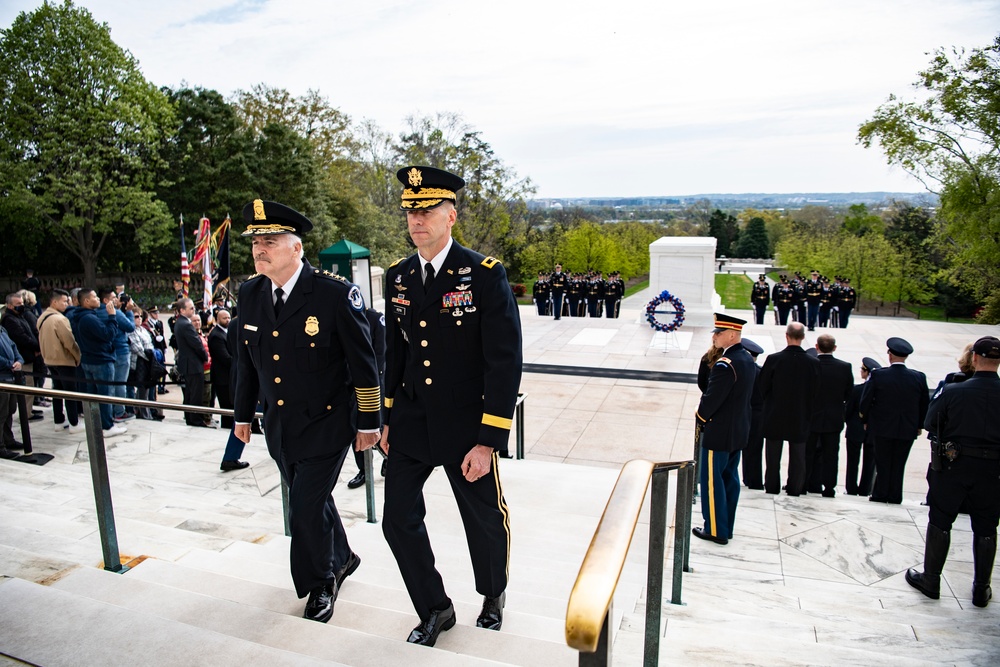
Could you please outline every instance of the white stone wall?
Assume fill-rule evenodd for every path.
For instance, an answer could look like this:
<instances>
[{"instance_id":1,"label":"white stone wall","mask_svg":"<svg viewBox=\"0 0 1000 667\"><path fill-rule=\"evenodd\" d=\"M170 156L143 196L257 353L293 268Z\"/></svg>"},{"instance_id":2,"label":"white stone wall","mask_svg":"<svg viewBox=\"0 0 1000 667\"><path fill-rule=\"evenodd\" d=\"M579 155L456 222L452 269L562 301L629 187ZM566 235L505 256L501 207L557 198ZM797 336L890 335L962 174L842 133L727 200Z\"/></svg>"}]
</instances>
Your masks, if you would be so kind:
<instances>
[{"instance_id":1,"label":"white stone wall","mask_svg":"<svg viewBox=\"0 0 1000 667\"><path fill-rule=\"evenodd\" d=\"M712 313L720 302L714 288L716 238L712 237L663 237L650 244L650 286L654 296L665 289L682 300L685 308L685 326L710 326L713 320Z\"/></svg>"}]
</instances>

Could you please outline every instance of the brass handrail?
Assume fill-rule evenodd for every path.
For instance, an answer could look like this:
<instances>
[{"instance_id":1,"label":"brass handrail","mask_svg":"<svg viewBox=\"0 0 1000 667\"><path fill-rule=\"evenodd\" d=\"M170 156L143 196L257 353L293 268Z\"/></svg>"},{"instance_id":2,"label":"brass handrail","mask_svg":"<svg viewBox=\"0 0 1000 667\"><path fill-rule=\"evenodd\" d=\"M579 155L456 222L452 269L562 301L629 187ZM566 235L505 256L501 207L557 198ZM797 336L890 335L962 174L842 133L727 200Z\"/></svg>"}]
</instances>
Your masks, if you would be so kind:
<instances>
[{"instance_id":1,"label":"brass handrail","mask_svg":"<svg viewBox=\"0 0 1000 667\"><path fill-rule=\"evenodd\" d=\"M665 546L667 491L667 472L678 469L680 475L676 511L672 603L680 604L682 571L688 571L687 556L694 485L694 460L656 463L636 458L628 462L623 466L582 563L568 601L565 632L567 644L580 652L580 664L610 665L611 638L610 625L613 598L624 565L651 480L653 485L650 514L649 560L647 564L646 642L644 664L655 664L658 653L661 597Z\"/></svg>"}]
</instances>

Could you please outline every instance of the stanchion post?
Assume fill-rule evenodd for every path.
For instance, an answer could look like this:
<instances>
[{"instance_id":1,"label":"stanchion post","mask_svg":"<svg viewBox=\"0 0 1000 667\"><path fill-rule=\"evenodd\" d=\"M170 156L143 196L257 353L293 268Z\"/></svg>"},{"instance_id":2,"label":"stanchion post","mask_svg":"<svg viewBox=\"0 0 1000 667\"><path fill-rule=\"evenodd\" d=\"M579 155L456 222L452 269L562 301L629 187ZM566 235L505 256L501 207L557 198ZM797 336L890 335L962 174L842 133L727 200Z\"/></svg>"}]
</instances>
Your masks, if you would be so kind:
<instances>
[{"instance_id":1,"label":"stanchion post","mask_svg":"<svg viewBox=\"0 0 1000 667\"><path fill-rule=\"evenodd\" d=\"M375 504L375 494L374 459L373 448L364 451L365 488L366 494L367 523L377 523L377 518Z\"/></svg>"},{"instance_id":2,"label":"stanchion post","mask_svg":"<svg viewBox=\"0 0 1000 667\"><path fill-rule=\"evenodd\" d=\"M645 622L644 665L656 665L659 652L660 622L662 609L663 574L665 555L665 540L667 517L667 497L669 490L669 470L653 470L651 484L649 542L648 551L646 607Z\"/></svg>"},{"instance_id":3,"label":"stanchion post","mask_svg":"<svg viewBox=\"0 0 1000 667\"><path fill-rule=\"evenodd\" d=\"M96 505L96 510L101 540L105 569L117 573L124 573L127 569L121 562L116 530L105 446L99 404L89 401L84 403L84 419L87 438L89 460Z\"/></svg>"}]
</instances>

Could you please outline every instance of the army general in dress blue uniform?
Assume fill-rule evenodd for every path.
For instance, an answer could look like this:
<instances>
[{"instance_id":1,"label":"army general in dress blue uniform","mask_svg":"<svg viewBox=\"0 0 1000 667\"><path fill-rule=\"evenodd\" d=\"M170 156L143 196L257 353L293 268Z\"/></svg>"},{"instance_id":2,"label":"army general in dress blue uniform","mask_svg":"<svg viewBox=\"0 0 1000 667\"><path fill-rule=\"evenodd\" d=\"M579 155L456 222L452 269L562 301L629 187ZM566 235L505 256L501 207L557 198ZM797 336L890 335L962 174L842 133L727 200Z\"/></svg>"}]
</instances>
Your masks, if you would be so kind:
<instances>
[{"instance_id":1,"label":"army general in dress blue uniform","mask_svg":"<svg viewBox=\"0 0 1000 667\"><path fill-rule=\"evenodd\" d=\"M290 559L291 575L299 598L309 595L304 617L325 623L331 616L341 582L356 569L361 560L351 551L332 493L348 448L357 435L358 449L370 448L379 438L381 400L378 373L360 288L341 278L321 272L302 259L301 235L312 228L312 223L298 212L275 202L256 200L242 211L248 226L243 235L251 237L254 262L259 275L242 284L239 297L238 378L234 406L236 424L234 433L244 442L249 442L251 421L259 398L264 414L264 431L268 449L289 489Z\"/></svg>"},{"instance_id":2,"label":"army general in dress blue uniform","mask_svg":"<svg viewBox=\"0 0 1000 667\"><path fill-rule=\"evenodd\" d=\"M742 346L741 333L744 320L716 313L712 340L715 347L724 350L723 355L713 366L709 376L707 389L701 398L696 417L702 425L701 453L699 467L704 527L693 527L694 536L725 545L733 535L736 509L740 493L739 467L741 451L747 444L751 419L751 396L756 376L755 364L750 354Z\"/></svg>"},{"instance_id":3,"label":"army general in dress blue uniform","mask_svg":"<svg viewBox=\"0 0 1000 667\"><path fill-rule=\"evenodd\" d=\"M510 522L497 468L498 454L506 452L522 369L521 330L517 307L501 262L463 247L451 239L451 229L457 219L456 194L465 182L457 176L431 167L415 166L401 169L396 175L404 186L401 207L406 213L408 231L419 253L393 263L386 273L387 311L385 401L388 425L384 437L388 452L383 530L420 621L407 641L432 646L440 633L456 624L455 611L438 571L424 522L423 485L436 466L443 467L451 485L465 528L477 590L485 599L476 625L493 630L500 629L509 569Z\"/></svg>"}]
</instances>

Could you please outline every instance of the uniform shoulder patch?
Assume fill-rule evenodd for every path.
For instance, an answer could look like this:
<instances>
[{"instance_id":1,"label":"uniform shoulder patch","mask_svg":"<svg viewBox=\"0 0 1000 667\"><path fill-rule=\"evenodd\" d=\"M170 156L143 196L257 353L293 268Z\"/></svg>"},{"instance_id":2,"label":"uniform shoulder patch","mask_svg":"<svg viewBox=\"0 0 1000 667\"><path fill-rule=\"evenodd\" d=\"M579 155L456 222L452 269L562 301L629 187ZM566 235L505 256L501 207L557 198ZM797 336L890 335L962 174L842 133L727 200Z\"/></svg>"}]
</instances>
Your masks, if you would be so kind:
<instances>
[{"instance_id":1,"label":"uniform shoulder patch","mask_svg":"<svg viewBox=\"0 0 1000 667\"><path fill-rule=\"evenodd\" d=\"M731 365L732 363L731 359L727 357L724 356L719 358L719 360L715 363L720 364Z\"/></svg>"},{"instance_id":2,"label":"uniform shoulder patch","mask_svg":"<svg viewBox=\"0 0 1000 667\"><path fill-rule=\"evenodd\" d=\"M492 269L497 263L502 263L499 259L489 256L484 258L484 259L480 264L488 269Z\"/></svg>"},{"instance_id":3,"label":"uniform shoulder patch","mask_svg":"<svg viewBox=\"0 0 1000 667\"><path fill-rule=\"evenodd\" d=\"M400 263L405 259L407 259L405 257L401 257L390 264L389 268L393 268L394 267Z\"/></svg>"}]
</instances>

